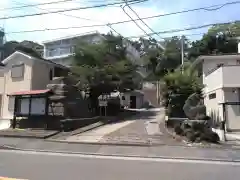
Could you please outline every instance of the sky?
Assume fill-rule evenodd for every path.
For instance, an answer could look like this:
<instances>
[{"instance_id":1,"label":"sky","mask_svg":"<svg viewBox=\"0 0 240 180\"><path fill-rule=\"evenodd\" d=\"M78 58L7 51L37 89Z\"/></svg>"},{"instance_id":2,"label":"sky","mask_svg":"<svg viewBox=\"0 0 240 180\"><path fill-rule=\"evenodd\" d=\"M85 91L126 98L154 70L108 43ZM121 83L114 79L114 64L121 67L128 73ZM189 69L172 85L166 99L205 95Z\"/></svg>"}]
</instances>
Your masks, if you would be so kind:
<instances>
[{"instance_id":1,"label":"sky","mask_svg":"<svg viewBox=\"0 0 240 180\"><path fill-rule=\"evenodd\" d=\"M0 20L0 26L4 28L7 41L14 40L19 41L28 40L40 43L43 41L66 36L84 33L91 31L98 31L102 33L106 33L110 31L109 27L73 28L62 30L22 33L12 33L15 32L30 30L56 28L92 25L99 24L105 24L120 21L129 20L129 18L123 11L120 5L108 7L73 11L72 11L55 14L51 14L12 19ZM240 20L239 13L240 3L238 4L226 6L216 11L204 11L204 10L180 14L160 17L146 20L143 20L156 32L165 31L175 29L180 29L212 23L228 22L229 21ZM0 0L0 18L3 17L16 16L26 14L32 14L73 8L115 2L121 0L72 0L67 2L17 9L9 9L9 8L26 5L51 2L60 0ZM208 6L229 2L233 2L235 0L220 0L216 1L212 0L205 1L201 0L148 0L148 1L130 6L137 12L140 17L144 17L162 14ZM127 37L144 35L144 32L140 29L132 22L112 26L115 30L123 36ZM200 38L202 33L206 32L207 28L195 30L173 33L155 35L154 37L160 40L160 37L170 37L176 35L183 35L196 34L187 37L193 40ZM148 33L152 33L145 25L138 21L138 24ZM131 10L125 7L126 12L133 18L137 18ZM86 21L84 18L91 19Z\"/></svg>"}]
</instances>

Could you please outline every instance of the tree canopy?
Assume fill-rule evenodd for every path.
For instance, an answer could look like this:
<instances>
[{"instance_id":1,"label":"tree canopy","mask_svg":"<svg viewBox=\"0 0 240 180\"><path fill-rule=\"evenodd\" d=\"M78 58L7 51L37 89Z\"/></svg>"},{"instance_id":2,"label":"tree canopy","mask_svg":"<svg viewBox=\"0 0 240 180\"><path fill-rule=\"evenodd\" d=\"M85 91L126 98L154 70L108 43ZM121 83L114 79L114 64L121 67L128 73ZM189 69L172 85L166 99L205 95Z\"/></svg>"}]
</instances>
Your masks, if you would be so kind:
<instances>
[{"instance_id":1,"label":"tree canopy","mask_svg":"<svg viewBox=\"0 0 240 180\"><path fill-rule=\"evenodd\" d=\"M44 48L40 45L31 41L24 41L20 42L14 41L9 41L5 43L2 48L3 53L2 60L6 58L10 55L16 51L20 51L24 52L33 56L33 57L42 58L40 53L35 50L35 47L42 48L42 49Z\"/></svg>"},{"instance_id":2,"label":"tree canopy","mask_svg":"<svg viewBox=\"0 0 240 180\"><path fill-rule=\"evenodd\" d=\"M136 66L130 62L127 58L126 53L126 48L123 44L122 38L118 36L113 36L111 33L105 36L106 39L101 43L97 44L90 44L81 42L77 45L73 59L73 72L79 75L80 86L85 88L90 87L96 86L102 84L105 86L105 91L121 90L121 91L128 88L132 89L136 88L139 83L137 81L138 77L136 71Z\"/></svg>"}]
</instances>

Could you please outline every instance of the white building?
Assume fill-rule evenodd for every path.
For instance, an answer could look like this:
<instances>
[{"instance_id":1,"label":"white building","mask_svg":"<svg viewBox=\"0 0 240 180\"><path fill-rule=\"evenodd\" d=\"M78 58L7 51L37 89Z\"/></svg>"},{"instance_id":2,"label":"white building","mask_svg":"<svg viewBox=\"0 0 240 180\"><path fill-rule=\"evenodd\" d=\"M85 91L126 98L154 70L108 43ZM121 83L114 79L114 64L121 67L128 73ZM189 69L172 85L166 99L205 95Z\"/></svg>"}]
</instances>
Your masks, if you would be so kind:
<instances>
[{"instance_id":1,"label":"white building","mask_svg":"<svg viewBox=\"0 0 240 180\"><path fill-rule=\"evenodd\" d=\"M231 131L240 130L240 54L234 55L224 55L202 56L198 57L194 64L202 63L202 76L203 84L205 85L204 90L204 103L206 106L208 115L214 117L212 118L218 121L226 121L226 130Z\"/></svg>"},{"instance_id":2,"label":"white building","mask_svg":"<svg viewBox=\"0 0 240 180\"><path fill-rule=\"evenodd\" d=\"M94 43L98 43L102 42L105 38L105 36L96 31L92 31L87 33L70 36L60 38L46 41L43 42L44 48L44 58L48 60L51 60L55 62L63 65L68 66L71 64L71 59L69 58L73 55L75 47L79 41L81 41L94 44ZM141 62L140 53L131 45L130 41L129 41L125 39L123 41L124 45L126 48L127 56L131 61L133 63L139 66L140 67L144 64ZM140 72L145 75L145 69L143 68L139 68Z\"/></svg>"},{"instance_id":3,"label":"white building","mask_svg":"<svg viewBox=\"0 0 240 180\"><path fill-rule=\"evenodd\" d=\"M98 43L105 39L99 32L93 31L87 33L64 37L50 40L46 41L43 42L44 48L44 58L48 60L51 60L57 63L68 66L71 64L71 61L69 57L70 57L73 55L75 47L79 41L81 41L89 43Z\"/></svg>"}]
</instances>

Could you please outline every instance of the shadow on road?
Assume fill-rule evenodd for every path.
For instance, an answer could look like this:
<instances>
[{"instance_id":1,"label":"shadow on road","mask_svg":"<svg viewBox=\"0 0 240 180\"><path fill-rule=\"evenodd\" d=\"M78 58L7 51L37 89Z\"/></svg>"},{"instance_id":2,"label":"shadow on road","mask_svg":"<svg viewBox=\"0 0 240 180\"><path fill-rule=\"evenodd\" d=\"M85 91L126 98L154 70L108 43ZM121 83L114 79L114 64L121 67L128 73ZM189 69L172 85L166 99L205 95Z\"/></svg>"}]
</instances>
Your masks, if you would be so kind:
<instances>
[{"instance_id":1,"label":"shadow on road","mask_svg":"<svg viewBox=\"0 0 240 180\"><path fill-rule=\"evenodd\" d=\"M143 110L145 111L131 110L125 110L120 113L119 114L114 121L110 122L112 123L116 123L126 121L137 120L141 121L142 120L147 121L145 120L150 120L154 118L155 118L155 117L158 112L159 111Z\"/></svg>"}]
</instances>

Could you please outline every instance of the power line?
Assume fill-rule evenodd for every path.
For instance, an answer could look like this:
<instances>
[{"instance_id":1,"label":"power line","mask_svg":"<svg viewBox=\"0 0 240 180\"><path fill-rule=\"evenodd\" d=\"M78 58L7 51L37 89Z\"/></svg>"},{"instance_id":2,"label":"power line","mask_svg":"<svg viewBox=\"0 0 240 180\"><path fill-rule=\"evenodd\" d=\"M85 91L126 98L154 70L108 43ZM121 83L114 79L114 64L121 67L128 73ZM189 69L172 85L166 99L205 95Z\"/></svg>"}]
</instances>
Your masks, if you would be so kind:
<instances>
[{"instance_id":1,"label":"power line","mask_svg":"<svg viewBox=\"0 0 240 180\"><path fill-rule=\"evenodd\" d=\"M69 17L74 18L85 20L98 22L102 22L101 21L88 18L85 18L71 15L63 13L56 13L58 14ZM42 10L49 12L52 12L50 10L38 7L32 7L34 8ZM28 5L27 4L15 1L13 2L24 5Z\"/></svg>"},{"instance_id":2,"label":"power line","mask_svg":"<svg viewBox=\"0 0 240 180\"><path fill-rule=\"evenodd\" d=\"M95 20L87 18L77 17L79 16L74 16L62 13L58 13L58 14L70 17L80 19L92 21L98 21L100 20ZM122 36L120 33L115 30L112 26L108 24L107 26L116 33L120 36ZM49 11L49 10L37 7L32 7L35 8L42 10ZM13 2L24 5L28 5L27 4L15 1Z\"/></svg>"},{"instance_id":3,"label":"power line","mask_svg":"<svg viewBox=\"0 0 240 180\"><path fill-rule=\"evenodd\" d=\"M145 26L149 28L147 29L149 29L153 32L155 31L146 23L145 23L137 13L134 9L133 11L133 8L129 5L128 4L126 0L126 4L129 9L134 13ZM161 39L163 37L161 37L157 34Z\"/></svg>"},{"instance_id":4,"label":"power line","mask_svg":"<svg viewBox=\"0 0 240 180\"><path fill-rule=\"evenodd\" d=\"M130 8L132 7L128 4L127 0L125 0L125 2L127 6L140 20L147 28L148 26L148 29L154 33L156 32L146 23L145 23L137 13L137 12L132 9L134 8ZM165 49L164 46L162 46L159 42L160 47L164 50ZM163 39L160 35L156 33L156 36L157 34L159 38Z\"/></svg>"},{"instance_id":5,"label":"power line","mask_svg":"<svg viewBox=\"0 0 240 180\"><path fill-rule=\"evenodd\" d=\"M62 0L58 1L54 1L45 3L31 4L26 4L22 6L18 6L6 8L1 8L0 11L11 10L15 10L25 8L39 6L41 6L55 4L65 3L67 2L76 1L74 0ZM93 3L97 3L101 2L101 3L105 1L88 1L86 2Z\"/></svg>"},{"instance_id":6,"label":"power line","mask_svg":"<svg viewBox=\"0 0 240 180\"><path fill-rule=\"evenodd\" d=\"M213 23L204 25L191 27L180 29L166 30L168 31L155 32L158 33L164 34L173 33L185 31L198 29L205 28L210 26L219 25L227 25L233 23L240 22L240 20L235 20L237 21L232 21L224 23ZM149 33L146 35L139 35L142 37L152 36L152 35L156 33ZM139 36L131 36L128 38L138 38Z\"/></svg>"},{"instance_id":7,"label":"power line","mask_svg":"<svg viewBox=\"0 0 240 180\"><path fill-rule=\"evenodd\" d=\"M192 9L191 9L180 11L169 13L157 15L145 17L134 19L134 21L140 20L151 19L159 17L163 17L166 16L179 14L191 12L203 10L208 11L213 11L218 10L226 6L235 4L239 4L240 2L240 1L233 1L235 2L230 2L222 4L219 4L208 6ZM111 25L115 25L125 23L132 22L132 20L124 20L126 21L122 21L110 23ZM10 19L13 17L3 17L5 18L0 18L0 20L3 19ZM99 25L94 25L91 27L98 26L105 26L108 24L101 25L97 24ZM67 10L62 10L62 12L71 11L71 9ZM133 1L128 1L131 2L140 2L136 0L131 0ZM209 9L211 8L218 7L216 6L220 6L220 7L213 9ZM13 18L18 18L18 16L14 16ZM89 7L84 7L82 8L86 9ZM22 17L24 17L24 15L19 16ZM31 15L25 15L28 16L33 16ZM93 8L95 7L91 7L89 8ZM54 13L58 13L60 12L56 12ZM80 8L76 9L77 10ZM40 13L39 15L41 15Z\"/></svg>"},{"instance_id":8,"label":"power line","mask_svg":"<svg viewBox=\"0 0 240 180\"><path fill-rule=\"evenodd\" d=\"M141 35L141 37L147 36L151 36L157 33L160 34L160 33L163 34L173 33L185 31L197 29L199 29L211 26L218 25L225 25L233 23L240 22L240 20L234 20L236 21L231 21L223 23L213 23L197 26L190 27L181 29L175 29L163 31L152 33L146 33L146 35ZM9 32L5 34L12 34L29 33L45 31L65 30L68 29L79 29L83 28L98 27L102 27L107 25L108 26L113 24L114 23L111 23L107 24L92 25L80 26L65 27L57 28L49 28L41 29L31 30L21 31ZM140 36L138 36L129 36L132 38L136 38Z\"/></svg>"},{"instance_id":9,"label":"power line","mask_svg":"<svg viewBox=\"0 0 240 180\"><path fill-rule=\"evenodd\" d=\"M9 32L8 34L28 33L35 32L47 31L54 30L74 29L86 28L93 27L101 27L105 26L114 25L125 23L132 22L132 20L126 20L124 21L120 21L111 23L103 24L88 25L84 26L75 26L69 27L51 28L40 29L32 30L27 30L21 31ZM227 5L233 4L235 2L228 3L215 5L204 7L199 8L195 9L181 11L165 14L158 15L146 17L134 19L136 21L142 19L149 19L159 17L171 15L182 13L184 13L198 10L205 9L213 7L219 6L221 5L220 9L221 8ZM211 26L212 24L208 25L206 26ZM240 3L240 1L238 1L236 2ZM134 2L136 2L135 0ZM214 10L216 10L215 8ZM216 24L218 24L217 22Z\"/></svg>"},{"instance_id":10,"label":"power line","mask_svg":"<svg viewBox=\"0 0 240 180\"><path fill-rule=\"evenodd\" d=\"M122 7L121 5L121 7L124 12L131 20L131 21L135 23L138 28L142 30L145 34L148 34L135 20L126 12L124 8L125 6Z\"/></svg>"},{"instance_id":11,"label":"power line","mask_svg":"<svg viewBox=\"0 0 240 180\"><path fill-rule=\"evenodd\" d=\"M74 8L60 10L47 12L43 12L39 13L29 14L14 16L1 17L0 20L9 19L23 18L26 17L37 16L49 14L53 14L65 12L80 10L88 9L97 8L110 6L115 5L120 5L124 3L122 2L114 2L116 3L111 3L101 4L97 5L89 6ZM136 2L139 0L132 0L129 2Z\"/></svg>"}]
</instances>

